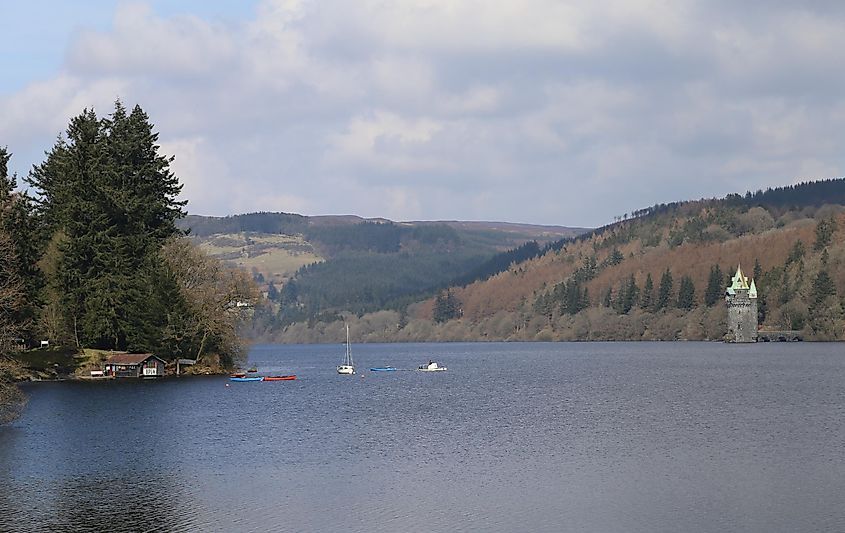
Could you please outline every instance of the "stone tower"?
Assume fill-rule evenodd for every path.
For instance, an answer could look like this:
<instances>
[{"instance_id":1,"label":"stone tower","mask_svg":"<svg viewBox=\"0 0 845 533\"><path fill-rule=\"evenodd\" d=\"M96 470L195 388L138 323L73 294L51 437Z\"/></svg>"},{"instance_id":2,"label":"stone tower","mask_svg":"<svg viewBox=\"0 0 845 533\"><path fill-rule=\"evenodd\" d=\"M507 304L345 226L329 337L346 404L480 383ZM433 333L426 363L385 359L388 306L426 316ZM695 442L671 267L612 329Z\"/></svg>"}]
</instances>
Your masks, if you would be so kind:
<instances>
[{"instance_id":1,"label":"stone tower","mask_svg":"<svg viewBox=\"0 0 845 533\"><path fill-rule=\"evenodd\" d=\"M726 336L726 342L748 343L757 341L758 312L757 303L757 289L753 279L749 285L748 278L743 275L739 266L736 273L732 278L732 284L726 289L726 300L728 312L728 332Z\"/></svg>"}]
</instances>

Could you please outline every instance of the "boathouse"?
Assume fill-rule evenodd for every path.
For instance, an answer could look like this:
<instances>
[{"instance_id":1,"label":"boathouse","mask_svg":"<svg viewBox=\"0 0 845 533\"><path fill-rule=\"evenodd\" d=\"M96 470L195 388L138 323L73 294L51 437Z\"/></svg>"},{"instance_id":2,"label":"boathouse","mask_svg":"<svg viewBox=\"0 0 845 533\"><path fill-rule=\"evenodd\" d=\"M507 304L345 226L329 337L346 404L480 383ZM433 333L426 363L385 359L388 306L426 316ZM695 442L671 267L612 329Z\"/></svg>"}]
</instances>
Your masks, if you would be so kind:
<instances>
[{"instance_id":1,"label":"boathouse","mask_svg":"<svg viewBox=\"0 0 845 533\"><path fill-rule=\"evenodd\" d=\"M104 375L119 378L148 378L163 377L165 374L165 361L157 356L148 353L142 354L118 353L109 357L104 364Z\"/></svg>"}]
</instances>

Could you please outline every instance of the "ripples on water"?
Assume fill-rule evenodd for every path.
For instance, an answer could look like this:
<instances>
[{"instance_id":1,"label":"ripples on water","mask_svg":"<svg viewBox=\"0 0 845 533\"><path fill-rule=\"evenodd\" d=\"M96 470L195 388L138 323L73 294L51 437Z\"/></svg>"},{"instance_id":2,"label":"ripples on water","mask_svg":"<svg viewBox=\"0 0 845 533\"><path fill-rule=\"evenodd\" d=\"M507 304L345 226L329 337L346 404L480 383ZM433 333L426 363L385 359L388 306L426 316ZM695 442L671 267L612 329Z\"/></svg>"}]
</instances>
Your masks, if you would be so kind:
<instances>
[{"instance_id":1,"label":"ripples on water","mask_svg":"<svg viewBox=\"0 0 845 533\"><path fill-rule=\"evenodd\" d=\"M266 373L297 373L295 382L230 383L224 378L195 378L155 382L45 383L28 386L31 401L23 418L0 433L0 531L10 531L678 531L845 531L843 450L845 446L845 364L839 344L729 346L703 343L589 343L581 344L355 345L358 368L388 364L411 369L430 357L450 367L446 373L391 372L349 377L334 374L342 346L258 346L249 359Z\"/></svg>"}]
</instances>

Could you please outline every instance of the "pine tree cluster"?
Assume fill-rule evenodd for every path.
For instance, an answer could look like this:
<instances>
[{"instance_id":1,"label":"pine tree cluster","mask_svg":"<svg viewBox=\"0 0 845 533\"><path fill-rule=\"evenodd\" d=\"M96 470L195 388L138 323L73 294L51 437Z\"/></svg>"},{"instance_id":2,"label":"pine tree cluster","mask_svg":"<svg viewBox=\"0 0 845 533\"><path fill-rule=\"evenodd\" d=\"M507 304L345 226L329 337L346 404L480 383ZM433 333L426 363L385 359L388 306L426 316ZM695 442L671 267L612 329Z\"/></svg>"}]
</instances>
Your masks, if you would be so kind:
<instances>
[{"instance_id":1,"label":"pine tree cluster","mask_svg":"<svg viewBox=\"0 0 845 533\"><path fill-rule=\"evenodd\" d=\"M190 245L176 225L187 202L177 199L182 187L170 167L173 158L159 154L158 137L147 115L138 105L128 111L118 100L111 115L101 118L89 108L71 120L65 134L56 141L43 163L35 166L25 180L34 196L15 192L16 178L8 175L9 151L0 149L0 235L12 243L7 256L14 259L16 279L23 279L21 305L16 306L13 318L26 345L45 338L55 345L155 353L166 359L201 356L213 351L226 366L239 354L230 317L236 316L235 299L249 300L252 291L239 275L230 273Z\"/></svg>"},{"instance_id":2,"label":"pine tree cluster","mask_svg":"<svg viewBox=\"0 0 845 533\"><path fill-rule=\"evenodd\" d=\"M460 317L462 313L459 301L450 289L439 293L435 299L433 313L433 318L435 322L440 323L456 318Z\"/></svg>"}]
</instances>

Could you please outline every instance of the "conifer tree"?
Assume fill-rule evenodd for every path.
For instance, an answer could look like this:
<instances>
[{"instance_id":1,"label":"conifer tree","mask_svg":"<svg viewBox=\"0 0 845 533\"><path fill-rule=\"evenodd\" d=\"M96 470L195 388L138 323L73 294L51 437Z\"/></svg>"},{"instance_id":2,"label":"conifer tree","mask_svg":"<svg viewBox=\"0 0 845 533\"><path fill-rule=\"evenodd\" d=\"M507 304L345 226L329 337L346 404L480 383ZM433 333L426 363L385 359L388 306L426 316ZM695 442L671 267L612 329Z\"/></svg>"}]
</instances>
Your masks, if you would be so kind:
<instances>
[{"instance_id":1,"label":"conifer tree","mask_svg":"<svg viewBox=\"0 0 845 533\"><path fill-rule=\"evenodd\" d=\"M654 290L652 277L650 272L649 272L644 283L643 289L641 293L640 307L645 310L650 310L654 302Z\"/></svg>"},{"instance_id":2,"label":"conifer tree","mask_svg":"<svg viewBox=\"0 0 845 533\"><path fill-rule=\"evenodd\" d=\"M695 305L695 289L693 281L690 276L685 275L681 278L678 297L678 308L688 310L692 309Z\"/></svg>"},{"instance_id":3,"label":"conifer tree","mask_svg":"<svg viewBox=\"0 0 845 533\"><path fill-rule=\"evenodd\" d=\"M658 294L656 304L656 310L667 309L673 293L673 279L670 270L667 268L662 275L658 290Z\"/></svg>"},{"instance_id":4,"label":"conifer tree","mask_svg":"<svg viewBox=\"0 0 845 533\"><path fill-rule=\"evenodd\" d=\"M779 305L784 305L789 302L792 298L793 294L793 284L791 281L790 275L788 270L784 270L783 275L780 286L780 291L778 301Z\"/></svg>"},{"instance_id":5,"label":"conifer tree","mask_svg":"<svg viewBox=\"0 0 845 533\"><path fill-rule=\"evenodd\" d=\"M762 267L759 261L759 259L755 258L755 262L752 274L752 279L757 281L761 280L763 272Z\"/></svg>"},{"instance_id":6,"label":"conifer tree","mask_svg":"<svg viewBox=\"0 0 845 533\"><path fill-rule=\"evenodd\" d=\"M809 323L814 333L822 338L835 339L841 332L842 307L837 295L836 287L828 271L829 254L825 248L822 254L820 268L812 284L812 290L809 308Z\"/></svg>"},{"instance_id":7,"label":"conifer tree","mask_svg":"<svg viewBox=\"0 0 845 533\"><path fill-rule=\"evenodd\" d=\"M450 290L449 290L439 292L435 300L433 315L435 322L442 323L460 316L460 304L457 298Z\"/></svg>"},{"instance_id":8,"label":"conifer tree","mask_svg":"<svg viewBox=\"0 0 845 533\"><path fill-rule=\"evenodd\" d=\"M607 308L609 308L613 307L613 292L612 287L608 287L603 300L603 306Z\"/></svg>"},{"instance_id":9,"label":"conifer tree","mask_svg":"<svg viewBox=\"0 0 845 533\"><path fill-rule=\"evenodd\" d=\"M8 163L12 154L9 153L7 147L0 147L0 201L10 198L16 186L16 180L14 176L8 176Z\"/></svg>"},{"instance_id":10,"label":"conifer tree","mask_svg":"<svg viewBox=\"0 0 845 533\"><path fill-rule=\"evenodd\" d=\"M568 282L564 282L563 287L563 300L561 303L561 313L572 314L576 314L580 311L585 308L584 303L585 300L581 285L576 279L572 279Z\"/></svg>"},{"instance_id":11,"label":"conifer tree","mask_svg":"<svg viewBox=\"0 0 845 533\"><path fill-rule=\"evenodd\" d=\"M446 315L447 315L446 304L446 297L444 291L440 291L437 295L435 299L433 310L433 318L436 323L441 323L447 320Z\"/></svg>"},{"instance_id":12,"label":"conifer tree","mask_svg":"<svg viewBox=\"0 0 845 533\"><path fill-rule=\"evenodd\" d=\"M158 252L168 238L178 233L175 220L183 215L184 203L176 199L181 187L169 168L172 159L158 154L157 137L145 113L137 105L129 115L117 101L111 117L99 120L93 110L85 110L70 122L65 138L59 139L43 164L34 168L27 181L38 193L38 210L46 222L50 234L64 236L59 241L56 274L50 282L62 315L66 318L65 328L79 345L114 349L153 350L160 340L168 303L160 297L165 290L154 282L166 279L160 272L162 265Z\"/></svg>"},{"instance_id":13,"label":"conifer tree","mask_svg":"<svg viewBox=\"0 0 845 533\"><path fill-rule=\"evenodd\" d=\"M833 235L836 230L836 221L832 218L825 218L818 222L815 229L815 237L814 250L819 251L823 249L830 244Z\"/></svg>"},{"instance_id":14,"label":"conifer tree","mask_svg":"<svg viewBox=\"0 0 845 533\"><path fill-rule=\"evenodd\" d=\"M822 306L825 300L829 297L835 297L837 294L836 287L828 271L829 254L826 249L822 252L821 261L821 265L812 285L811 308L818 308Z\"/></svg>"},{"instance_id":15,"label":"conifer tree","mask_svg":"<svg viewBox=\"0 0 845 533\"><path fill-rule=\"evenodd\" d=\"M31 198L23 193L16 192L17 180L15 175L9 175L8 165L11 155L6 148L0 147L0 230L9 239L11 250L14 256L14 275L22 281L22 305L17 308L14 314L14 319L20 328L18 334L30 345L35 339L35 322L37 315L40 291L43 284L43 277L37 265L41 251L42 241Z\"/></svg>"},{"instance_id":16,"label":"conifer tree","mask_svg":"<svg viewBox=\"0 0 845 533\"><path fill-rule=\"evenodd\" d=\"M589 308L591 304L591 301L587 287L585 287L582 294L581 299L580 310L583 310Z\"/></svg>"},{"instance_id":17,"label":"conifer tree","mask_svg":"<svg viewBox=\"0 0 845 533\"><path fill-rule=\"evenodd\" d=\"M617 310L622 314L626 314L630 312L638 300L639 296L639 289L636 283L633 273L631 273L629 277L621 283L619 295L617 299Z\"/></svg>"},{"instance_id":18,"label":"conifer tree","mask_svg":"<svg viewBox=\"0 0 845 533\"><path fill-rule=\"evenodd\" d=\"M791 249L786 261L786 265L788 266L793 263L797 263L802 261L806 253L804 243L800 239L796 241Z\"/></svg>"},{"instance_id":19,"label":"conifer tree","mask_svg":"<svg viewBox=\"0 0 845 533\"><path fill-rule=\"evenodd\" d=\"M752 275L758 292L758 308L758 324L764 324L768 310L768 287L766 283L761 283L763 276L763 271L759 259L755 258L755 262Z\"/></svg>"},{"instance_id":20,"label":"conifer tree","mask_svg":"<svg viewBox=\"0 0 845 533\"><path fill-rule=\"evenodd\" d=\"M717 303L721 298L724 291L722 283L723 277L724 276L719 266L714 264L711 268L708 280L708 284L704 296L704 303L709 307L711 307Z\"/></svg>"}]
</instances>

